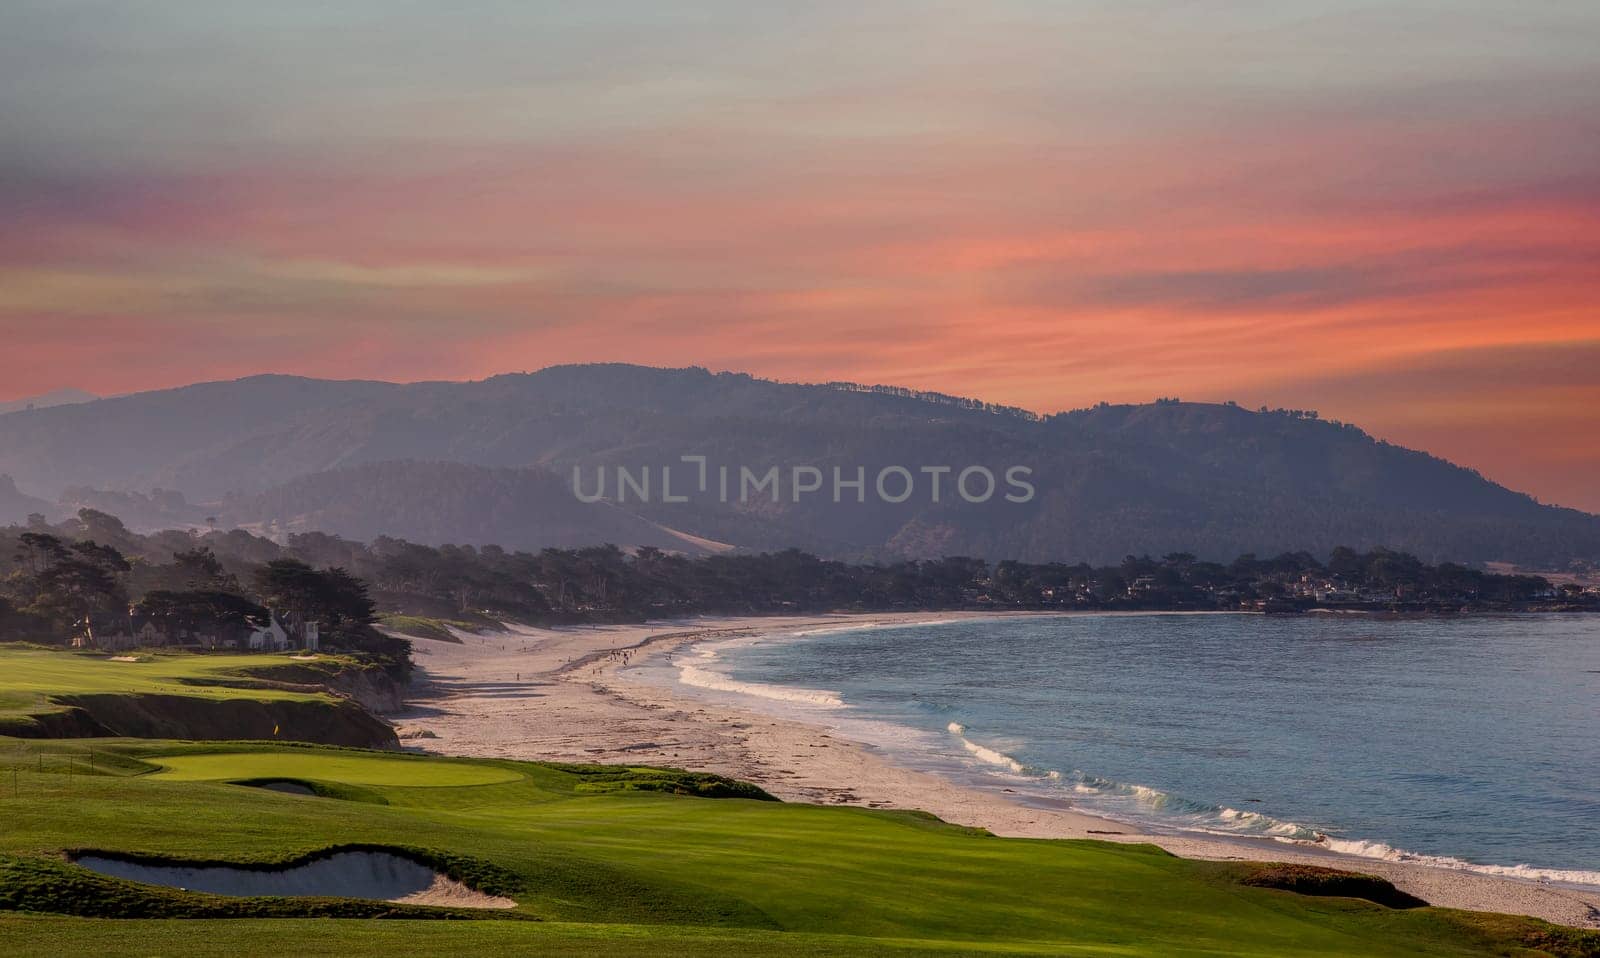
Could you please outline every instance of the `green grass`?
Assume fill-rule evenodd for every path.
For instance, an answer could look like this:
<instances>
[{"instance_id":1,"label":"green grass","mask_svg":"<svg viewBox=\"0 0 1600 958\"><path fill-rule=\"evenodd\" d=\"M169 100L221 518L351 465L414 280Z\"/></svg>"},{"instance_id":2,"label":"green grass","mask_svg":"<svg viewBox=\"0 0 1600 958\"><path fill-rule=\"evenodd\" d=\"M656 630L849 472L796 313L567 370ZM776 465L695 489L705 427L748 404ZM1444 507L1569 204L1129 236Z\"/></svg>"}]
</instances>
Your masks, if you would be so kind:
<instances>
[{"instance_id":1,"label":"green grass","mask_svg":"<svg viewBox=\"0 0 1600 958\"><path fill-rule=\"evenodd\" d=\"M0 916L0 952L15 958L58 958L62 955L182 955L194 958L234 958L241 955L290 954L307 958L344 958L377 954L387 958L437 958L442 955L469 955L475 958L593 958L596 954L621 958L659 958L679 955L700 958L794 958L892 956L904 958L946 958L977 953L997 955L1114 955L1128 952L1053 943L974 946L969 942L863 940L852 936L636 925L490 922L448 923L401 921L366 922L313 920L209 920L198 934L192 921L119 921ZM274 951L265 940L292 944L292 949Z\"/></svg>"},{"instance_id":2,"label":"green grass","mask_svg":"<svg viewBox=\"0 0 1600 958\"><path fill-rule=\"evenodd\" d=\"M0 648L0 720L61 710L51 699L63 695L104 694L164 694L216 700L245 696L259 701L329 701L327 696L272 687L249 678L247 671L294 664L284 655L236 654L139 653L136 661L115 661L105 655L32 648Z\"/></svg>"},{"instance_id":3,"label":"green grass","mask_svg":"<svg viewBox=\"0 0 1600 958\"><path fill-rule=\"evenodd\" d=\"M387 614L380 617L379 623L382 627L404 635L457 643L461 641L449 630L452 628L463 631L474 632L485 627L486 624L416 615L394 614Z\"/></svg>"},{"instance_id":4,"label":"green grass","mask_svg":"<svg viewBox=\"0 0 1600 958\"><path fill-rule=\"evenodd\" d=\"M251 751L182 755L149 759L161 769L156 775L159 780L182 781L229 781L241 779L298 779L309 766L317 772L316 780L368 786L455 787L520 781L522 777L516 770L475 763L394 757L375 758L359 754L322 756L314 763L308 763L303 755Z\"/></svg>"},{"instance_id":5,"label":"green grass","mask_svg":"<svg viewBox=\"0 0 1600 958\"><path fill-rule=\"evenodd\" d=\"M375 747L396 745L393 730L347 699L325 691L345 672L368 668L346 657L328 654L305 660L286 654L201 654L185 652L138 653L131 661L98 654L13 646L0 648L0 734L34 738L71 738L101 734L174 739L277 739Z\"/></svg>"},{"instance_id":6,"label":"green grass","mask_svg":"<svg viewBox=\"0 0 1600 958\"><path fill-rule=\"evenodd\" d=\"M0 914L0 954L435 955L664 955L1073 954L1096 955L1382 955L1597 954L1600 939L1525 919L1475 916L1431 908L1396 910L1349 898L1305 896L1243 884L1214 865L1178 859L1152 847L1089 842L1000 839L914 814L733 799L704 799L625 785L672 778L661 771L441 759L297 746L100 741L90 768L86 742L50 742L42 764L37 745L0 740L0 853L33 897L69 913L106 895L77 893L60 876L80 871L60 863L66 849L93 849L185 860L279 863L332 846L365 843L420 849L469 881L491 882L519 903L516 914L536 921L188 920L104 920ZM270 777L324 783L368 793L386 804L269 792L227 782ZM128 885L116 894L137 911L145 887ZM1549 952L1514 950L1542 944Z\"/></svg>"}]
</instances>

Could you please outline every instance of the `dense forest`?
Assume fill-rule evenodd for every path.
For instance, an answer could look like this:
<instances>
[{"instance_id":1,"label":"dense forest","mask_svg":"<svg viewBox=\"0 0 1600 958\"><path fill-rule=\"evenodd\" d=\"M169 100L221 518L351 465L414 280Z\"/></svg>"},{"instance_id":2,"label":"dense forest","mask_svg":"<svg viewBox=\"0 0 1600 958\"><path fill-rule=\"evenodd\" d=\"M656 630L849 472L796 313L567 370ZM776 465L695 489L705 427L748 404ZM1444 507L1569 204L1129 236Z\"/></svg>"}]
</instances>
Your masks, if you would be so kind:
<instances>
[{"instance_id":1,"label":"dense forest","mask_svg":"<svg viewBox=\"0 0 1600 958\"><path fill-rule=\"evenodd\" d=\"M1555 586L1538 576L1496 574L1453 563L1432 565L1402 551L1335 548L1325 559L1301 551L1268 558L1245 555L1223 564L1184 553L1127 557L1118 564L991 562L961 557L881 563L844 563L798 551L689 557L646 546L630 554L612 545L522 552L495 547L425 546L383 536L367 544L320 533L293 535L283 545L242 531L133 533L112 515L86 509L69 521L0 528L0 629L6 637L66 644L87 615L133 607L146 614L253 618L287 610L322 622L329 645L404 660L404 644L372 628L383 614L427 617L483 626L507 619L531 623L623 621L701 614L746 614L953 609L1138 609L1295 611L1313 608L1432 611L1600 608L1600 596L1575 585Z\"/></svg>"}]
</instances>

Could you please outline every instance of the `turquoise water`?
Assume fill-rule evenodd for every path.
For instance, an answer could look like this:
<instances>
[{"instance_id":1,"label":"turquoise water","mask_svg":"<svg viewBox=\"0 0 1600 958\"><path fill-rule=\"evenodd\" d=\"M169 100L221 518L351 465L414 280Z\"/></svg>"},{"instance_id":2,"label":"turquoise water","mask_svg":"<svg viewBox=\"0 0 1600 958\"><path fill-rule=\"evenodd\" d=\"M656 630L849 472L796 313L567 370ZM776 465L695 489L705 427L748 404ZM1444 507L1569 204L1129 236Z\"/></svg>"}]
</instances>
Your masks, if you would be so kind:
<instances>
[{"instance_id":1,"label":"turquoise water","mask_svg":"<svg viewBox=\"0 0 1600 958\"><path fill-rule=\"evenodd\" d=\"M678 659L678 680L771 707L810 710L913 761L1032 795L1064 797L1086 809L1149 826L1314 842L1339 851L1389 858L1424 858L1555 880L1600 883L1600 636L1600 617L1554 616L1388 619L1354 616L1110 615L976 620L914 626L823 631L786 639L707 646Z\"/></svg>"}]
</instances>

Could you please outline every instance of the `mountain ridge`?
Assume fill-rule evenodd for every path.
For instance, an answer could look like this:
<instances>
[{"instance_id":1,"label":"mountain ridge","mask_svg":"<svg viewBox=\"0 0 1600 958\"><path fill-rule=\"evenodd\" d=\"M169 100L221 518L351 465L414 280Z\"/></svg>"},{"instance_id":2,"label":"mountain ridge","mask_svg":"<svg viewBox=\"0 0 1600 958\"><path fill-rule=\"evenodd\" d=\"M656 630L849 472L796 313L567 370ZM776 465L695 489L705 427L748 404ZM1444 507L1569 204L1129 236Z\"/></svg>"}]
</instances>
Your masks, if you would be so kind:
<instances>
[{"instance_id":1,"label":"mountain ridge","mask_svg":"<svg viewBox=\"0 0 1600 958\"><path fill-rule=\"evenodd\" d=\"M1290 410L1265 411L1212 403L1107 404L1045 416L976 400L884 386L780 383L743 374L611 364L560 366L469 382L392 383L263 375L0 416L0 469L31 495L60 496L67 490L174 490L196 503L217 503L222 521L315 525L318 515L352 535L385 531L362 493L381 475L396 524L428 535L424 541L485 544L493 508L526 524L502 529L525 547L571 543L586 533L565 514L585 514L576 498L560 492L578 470L676 470L675 483L689 478L683 455L756 471L805 465L873 476L886 467L1031 467L1038 494L1027 503L832 501L637 503L627 509L641 541L652 526L754 550L795 546L849 559L970 553L993 558L1096 560L1137 552L1188 551L1219 555L1384 544L1457 561L1563 561L1600 558L1600 517L1548 505L1437 457L1375 439L1357 427ZM450 490L456 524L427 520L429 502ZM595 536L621 529L593 512ZM484 514L470 513L472 488L480 489ZM522 506L506 500L510 488L526 490ZM437 463L471 467L442 473Z\"/></svg>"}]
</instances>

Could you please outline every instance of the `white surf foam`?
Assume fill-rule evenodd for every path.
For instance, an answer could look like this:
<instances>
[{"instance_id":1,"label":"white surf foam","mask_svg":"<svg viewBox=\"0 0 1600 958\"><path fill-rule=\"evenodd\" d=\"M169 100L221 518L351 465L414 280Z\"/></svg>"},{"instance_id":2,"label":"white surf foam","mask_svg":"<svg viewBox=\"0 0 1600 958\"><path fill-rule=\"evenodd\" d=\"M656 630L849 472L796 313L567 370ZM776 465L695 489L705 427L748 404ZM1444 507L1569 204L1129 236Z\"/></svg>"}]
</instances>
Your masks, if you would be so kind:
<instances>
[{"instance_id":1,"label":"white surf foam","mask_svg":"<svg viewBox=\"0 0 1600 958\"><path fill-rule=\"evenodd\" d=\"M952 721L945 727L967 753L986 764L1000 767L1019 775L1032 775L1054 783L1066 783L1074 793L1090 801L1090 808L1111 818L1222 837L1270 839L1297 846L1313 847L1348 856L1452 869L1499 877L1577 885L1600 885L1600 871L1550 868L1520 864L1511 866L1473 863L1459 858L1415 853L1376 841L1332 837L1313 827L1251 811L1187 801L1163 790L1133 783L1116 782L1075 771L1064 775L1061 771L1033 769L1008 754L972 741L964 724Z\"/></svg>"},{"instance_id":2,"label":"white surf foam","mask_svg":"<svg viewBox=\"0 0 1600 958\"><path fill-rule=\"evenodd\" d=\"M1379 841L1333 837L1312 826L1226 806L1207 806L1182 799L1149 786L1093 780L1073 784L1076 794L1112 799L1108 817L1127 818L1136 823L1155 824L1183 831L1226 837L1264 838L1300 847L1311 847L1353 857L1417 864L1501 877L1579 885L1600 885L1600 871L1546 868L1521 864L1508 866L1476 863L1448 856L1429 855L1400 849ZM1116 798L1124 798L1136 806L1131 813L1117 807ZM1139 814L1140 808L1156 814L1147 817Z\"/></svg>"},{"instance_id":3,"label":"white surf foam","mask_svg":"<svg viewBox=\"0 0 1600 958\"><path fill-rule=\"evenodd\" d=\"M792 637L803 637L869 631L882 631L954 624L970 620L949 618L945 619L906 621L869 621L816 627L788 632L783 634Z\"/></svg>"},{"instance_id":4,"label":"white surf foam","mask_svg":"<svg viewBox=\"0 0 1600 958\"><path fill-rule=\"evenodd\" d=\"M677 680L687 686L750 696L775 701L828 709L846 708L840 692L738 680L714 667L722 650L759 644L777 638L794 638L853 632L921 627L958 623L966 620L951 618L923 621L905 622L874 620L843 623L781 633L740 636L704 643L694 647L692 660L677 665Z\"/></svg>"},{"instance_id":5,"label":"white surf foam","mask_svg":"<svg viewBox=\"0 0 1600 958\"><path fill-rule=\"evenodd\" d=\"M709 646L698 649L692 661L678 666L678 679L682 684L694 687L751 696L776 701L829 709L843 708L845 704L837 692L738 680L711 667L718 659L717 646Z\"/></svg>"},{"instance_id":6,"label":"white surf foam","mask_svg":"<svg viewBox=\"0 0 1600 958\"><path fill-rule=\"evenodd\" d=\"M1600 871L1546 868L1521 864L1507 866L1475 863L1452 857L1428 855L1399 849L1381 842L1356 839L1342 839L1321 835L1309 842L1296 842L1296 844L1311 844L1342 854L1385 861L1406 862L1500 877L1507 877L1542 882L1600 886Z\"/></svg>"},{"instance_id":7,"label":"white surf foam","mask_svg":"<svg viewBox=\"0 0 1600 958\"><path fill-rule=\"evenodd\" d=\"M1012 772L1020 774L1026 772L1026 766L1015 759L1003 753L978 744L962 737L961 741L966 750L980 760L986 763L1006 768Z\"/></svg>"},{"instance_id":8,"label":"white surf foam","mask_svg":"<svg viewBox=\"0 0 1600 958\"><path fill-rule=\"evenodd\" d=\"M1029 770L1026 765L1013 757L999 750L975 742L965 736L965 727L959 723L951 722L947 727L948 731L956 737L966 751L983 763L1003 768L1015 774L1026 774Z\"/></svg>"}]
</instances>

